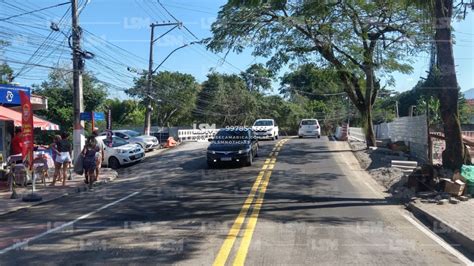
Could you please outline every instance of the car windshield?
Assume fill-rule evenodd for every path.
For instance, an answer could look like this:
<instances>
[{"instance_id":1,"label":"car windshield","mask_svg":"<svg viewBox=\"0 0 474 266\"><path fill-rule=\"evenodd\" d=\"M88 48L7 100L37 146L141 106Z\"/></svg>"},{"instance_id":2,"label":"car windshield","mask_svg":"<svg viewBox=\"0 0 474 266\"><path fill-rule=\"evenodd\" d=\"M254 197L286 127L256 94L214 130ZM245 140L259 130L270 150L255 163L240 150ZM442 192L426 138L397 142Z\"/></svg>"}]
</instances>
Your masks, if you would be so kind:
<instances>
[{"instance_id":1,"label":"car windshield","mask_svg":"<svg viewBox=\"0 0 474 266\"><path fill-rule=\"evenodd\" d=\"M301 125L317 125L317 120L303 120L302 122L301 120Z\"/></svg>"},{"instance_id":2,"label":"car windshield","mask_svg":"<svg viewBox=\"0 0 474 266\"><path fill-rule=\"evenodd\" d=\"M254 125L255 126L273 126L273 121L271 120L259 120L255 122Z\"/></svg>"},{"instance_id":3,"label":"car windshield","mask_svg":"<svg viewBox=\"0 0 474 266\"><path fill-rule=\"evenodd\" d=\"M130 130L125 131L122 133L124 133L131 137L136 137L141 135L138 133L138 132Z\"/></svg>"},{"instance_id":4,"label":"car windshield","mask_svg":"<svg viewBox=\"0 0 474 266\"><path fill-rule=\"evenodd\" d=\"M112 142L108 139L104 139L103 141L106 146L111 147L119 147L128 144L128 142L120 138L114 137L112 138Z\"/></svg>"},{"instance_id":5,"label":"car windshield","mask_svg":"<svg viewBox=\"0 0 474 266\"><path fill-rule=\"evenodd\" d=\"M213 140L213 142L222 144L223 143L227 143L231 144L233 143L237 144L241 142L245 142L249 140L250 138L249 131L247 130L241 130L238 129L234 130L220 130L216 135Z\"/></svg>"}]
</instances>

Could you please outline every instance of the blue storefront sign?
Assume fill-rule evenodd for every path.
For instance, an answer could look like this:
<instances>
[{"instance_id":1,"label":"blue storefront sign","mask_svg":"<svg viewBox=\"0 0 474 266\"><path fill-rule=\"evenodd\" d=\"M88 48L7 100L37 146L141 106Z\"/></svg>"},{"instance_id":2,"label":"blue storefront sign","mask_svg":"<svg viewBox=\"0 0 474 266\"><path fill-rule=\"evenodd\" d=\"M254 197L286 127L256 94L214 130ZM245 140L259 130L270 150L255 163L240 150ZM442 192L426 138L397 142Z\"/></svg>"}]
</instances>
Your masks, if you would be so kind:
<instances>
[{"instance_id":1,"label":"blue storefront sign","mask_svg":"<svg viewBox=\"0 0 474 266\"><path fill-rule=\"evenodd\" d=\"M0 84L0 104L6 106L14 106L21 105L20 98L20 91L24 91L28 96L31 96L31 91L29 87L24 87L12 85L4 84Z\"/></svg>"}]
</instances>

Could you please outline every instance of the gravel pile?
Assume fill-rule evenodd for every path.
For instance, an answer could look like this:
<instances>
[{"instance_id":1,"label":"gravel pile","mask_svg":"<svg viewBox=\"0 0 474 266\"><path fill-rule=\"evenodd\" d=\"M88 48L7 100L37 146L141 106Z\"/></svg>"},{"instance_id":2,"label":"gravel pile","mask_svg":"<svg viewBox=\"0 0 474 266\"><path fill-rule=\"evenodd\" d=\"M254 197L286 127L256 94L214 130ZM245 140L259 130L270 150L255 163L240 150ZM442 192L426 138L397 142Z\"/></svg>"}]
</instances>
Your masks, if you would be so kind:
<instances>
[{"instance_id":1,"label":"gravel pile","mask_svg":"<svg viewBox=\"0 0 474 266\"><path fill-rule=\"evenodd\" d=\"M391 160L399 156L399 153L390 152L386 149L378 149L374 150L366 148L366 144L361 142L351 141L349 143L362 168L368 171L371 176L390 193L392 194L394 198L403 199L408 199L415 195L415 192L403 186L408 181L408 177L404 175L400 169L394 168L391 167Z\"/></svg>"}]
</instances>

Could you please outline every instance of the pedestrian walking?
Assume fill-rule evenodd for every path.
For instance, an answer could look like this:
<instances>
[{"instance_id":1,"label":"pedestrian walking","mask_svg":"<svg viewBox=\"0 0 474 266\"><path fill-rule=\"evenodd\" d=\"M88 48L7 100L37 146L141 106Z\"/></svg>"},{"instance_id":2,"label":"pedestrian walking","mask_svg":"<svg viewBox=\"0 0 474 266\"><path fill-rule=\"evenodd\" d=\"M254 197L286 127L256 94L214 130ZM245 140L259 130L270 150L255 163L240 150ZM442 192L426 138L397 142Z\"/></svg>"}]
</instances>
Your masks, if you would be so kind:
<instances>
[{"instance_id":1,"label":"pedestrian walking","mask_svg":"<svg viewBox=\"0 0 474 266\"><path fill-rule=\"evenodd\" d=\"M58 143L57 148L58 146L58 152L59 152L56 156L56 160L55 160L59 165L60 171L59 175L59 179L61 179L61 173L62 175L62 182L64 187L65 185L69 166L72 160L71 158L72 150L72 146L68 139L70 133L64 132L61 135L61 139ZM53 181L51 185L55 186L56 179L53 179Z\"/></svg>"},{"instance_id":2,"label":"pedestrian walking","mask_svg":"<svg viewBox=\"0 0 474 266\"><path fill-rule=\"evenodd\" d=\"M97 167L97 163L99 159L99 148L97 144L97 142L94 136L89 136L86 141L86 143L82 152L83 160L83 165L85 176L85 180L84 182L89 185L90 188L94 187L93 186L93 182L96 180L95 173Z\"/></svg>"},{"instance_id":3,"label":"pedestrian walking","mask_svg":"<svg viewBox=\"0 0 474 266\"><path fill-rule=\"evenodd\" d=\"M95 139L99 150L98 155L99 156L97 162L96 166L95 175L96 180L99 180L100 169L102 164L104 160L104 145L102 141L103 140L98 139L99 133L97 129L93 131L93 135Z\"/></svg>"},{"instance_id":4,"label":"pedestrian walking","mask_svg":"<svg viewBox=\"0 0 474 266\"><path fill-rule=\"evenodd\" d=\"M56 162L56 159L59 154L58 146L61 139L61 136L59 135L55 135L53 139L53 143L49 145L52 152L52 157L54 164L55 169L53 177L53 181L52 185L54 185L60 174L60 170L62 165L60 163Z\"/></svg>"}]
</instances>

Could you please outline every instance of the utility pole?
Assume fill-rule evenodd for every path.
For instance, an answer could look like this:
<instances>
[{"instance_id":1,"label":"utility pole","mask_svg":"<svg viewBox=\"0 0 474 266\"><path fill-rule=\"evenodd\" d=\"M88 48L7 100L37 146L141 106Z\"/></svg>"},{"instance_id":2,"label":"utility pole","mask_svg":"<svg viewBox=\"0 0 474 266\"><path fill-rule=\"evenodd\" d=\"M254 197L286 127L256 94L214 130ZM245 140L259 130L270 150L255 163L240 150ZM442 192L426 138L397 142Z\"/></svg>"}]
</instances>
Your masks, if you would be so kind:
<instances>
[{"instance_id":1,"label":"utility pole","mask_svg":"<svg viewBox=\"0 0 474 266\"><path fill-rule=\"evenodd\" d=\"M153 55L154 33L154 26L153 22L150 26L151 28L150 48L149 49L149 66L147 76L148 80L147 81L147 87L146 106L145 123L144 130L144 134L146 135L150 135L151 125L151 115L152 109L151 104L151 100L148 94L150 94L152 87L153 65Z\"/></svg>"},{"instance_id":2,"label":"utility pole","mask_svg":"<svg viewBox=\"0 0 474 266\"><path fill-rule=\"evenodd\" d=\"M83 60L83 56L81 52L80 44L82 32L78 24L78 0L71 0L72 22L72 43L73 65L73 95L74 117L73 142L74 160L78 157L81 151L84 144L84 127L83 123L80 118L80 113L83 112L83 92L82 73L84 65Z\"/></svg>"},{"instance_id":3,"label":"utility pole","mask_svg":"<svg viewBox=\"0 0 474 266\"><path fill-rule=\"evenodd\" d=\"M146 110L144 128L144 135L150 135L151 127L151 114L152 110L150 94L152 90L153 80L153 75L157 69L153 70L153 51L154 43L159 39L167 34L177 27L179 27L183 24L179 22L174 23L153 23L150 25L151 29L150 43L149 54L149 66L147 76L147 86L145 96ZM160 26L175 26L169 30L155 39L154 34L154 28Z\"/></svg>"}]
</instances>

